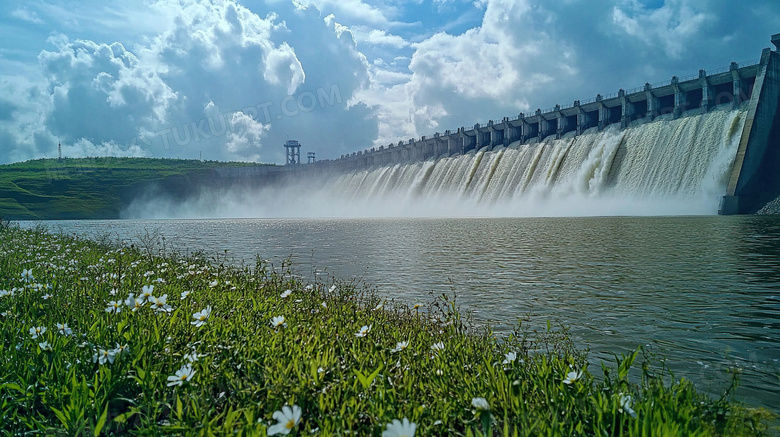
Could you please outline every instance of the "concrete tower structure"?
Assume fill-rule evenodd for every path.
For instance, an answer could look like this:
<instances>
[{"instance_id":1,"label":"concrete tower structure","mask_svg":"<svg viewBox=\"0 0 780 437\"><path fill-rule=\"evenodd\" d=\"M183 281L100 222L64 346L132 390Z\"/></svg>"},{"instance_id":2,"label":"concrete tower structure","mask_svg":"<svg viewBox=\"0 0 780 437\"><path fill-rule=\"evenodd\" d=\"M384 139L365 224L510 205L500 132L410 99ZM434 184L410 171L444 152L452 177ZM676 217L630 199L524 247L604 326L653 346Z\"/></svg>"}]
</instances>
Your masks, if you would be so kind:
<instances>
[{"instance_id":1,"label":"concrete tower structure","mask_svg":"<svg viewBox=\"0 0 780 437\"><path fill-rule=\"evenodd\" d=\"M284 145L286 149L286 164L291 165L300 164L300 150L301 144L296 140L287 140Z\"/></svg>"}]
</instances>

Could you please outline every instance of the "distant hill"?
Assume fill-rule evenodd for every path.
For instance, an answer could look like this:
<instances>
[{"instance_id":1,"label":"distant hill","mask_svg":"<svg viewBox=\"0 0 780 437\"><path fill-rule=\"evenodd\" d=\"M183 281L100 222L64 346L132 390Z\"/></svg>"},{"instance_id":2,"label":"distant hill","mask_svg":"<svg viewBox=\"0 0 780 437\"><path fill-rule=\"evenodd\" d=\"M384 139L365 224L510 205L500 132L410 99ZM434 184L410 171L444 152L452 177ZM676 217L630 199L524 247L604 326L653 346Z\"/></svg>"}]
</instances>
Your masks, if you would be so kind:
<instances>
[{"instance_id":1,"label":"distant hill","mask_svg":"<svg viewBox=\"0 0 780 437\"><path fill-rule=\"evenodd\" d=\"M270 170L277 167L272 165L249 163L147 158L70 158L66 159L41 159L12 164L0 165L0 218L11 219L64 219L119 218L124 202L153 185L161 185L175 191L192 190L193 185L202 184L208 180L224 179L224 174L241 173L261 168Z\"/></svg>"}]
</instances>

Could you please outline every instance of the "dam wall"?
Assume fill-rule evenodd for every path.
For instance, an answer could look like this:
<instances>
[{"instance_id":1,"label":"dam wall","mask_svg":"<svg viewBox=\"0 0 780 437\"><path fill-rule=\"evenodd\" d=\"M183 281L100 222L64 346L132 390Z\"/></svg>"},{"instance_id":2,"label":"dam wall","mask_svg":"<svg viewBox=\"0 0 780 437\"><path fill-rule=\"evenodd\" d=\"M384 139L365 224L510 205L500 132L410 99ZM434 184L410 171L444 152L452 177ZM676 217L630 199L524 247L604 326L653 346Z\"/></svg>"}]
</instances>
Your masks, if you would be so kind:
<instances>
[{"instance_id":1,"label":"dam wall","mask_svg":"<svg viewBox=\"0 0 780 437\"><path fill-rule=\"evenodd\" d=\"M751 99L755 82L762 67L760 58L711 72L700 70L698 75L681 78L674 76L668 81L629 90L622 89L611 95L598 95L591 99L582 101L578 100L567 106L557 105L546 110L539 109L532 115L521 113L513 117L505 117L499 121L490 120L486 123L435 134L352 153L330 161L320 161L317 165L348 171L360 170L379 165L390 165L458 155L485 148L491 150L513 144L533 144L551 136L559 138L573 131L577 136L589 129L597 127L599 131L616 124L623 128L636 121L651 122L658 117L669 114L675 117L707 112L714 107L725 104L736 106Z\"/></svg>"},{"instance_id":2,"label":"dam wall","mask_svg":"<svg viewBox=\"0 0 780 437\"><path fill-rule=\"evenodd\" d=\"M733 166L728 169L728 188L718 195L724 195L719 210L721 214L753 213L765 203L780 194L780 180L774 171L780 161L778 98L780 94L780 54L765 48L760 59L738 63L733 62L727 67L710 71L700 70L696 76L674 77L667 81L627 90L621 89L611 95L600 95L588 100L577 100L568 105L536 110L533 114L524 114L460 128L348 154L336 159L298 166L286 166L287 174L350 173L363 172L378 168L419 163L466 155L470 153L498 151L509 146L542 145L554 140L577 138L586 134L616 129L623 130L645 124L667 123L671 120L703 116L716 109L746 109L747 114ZM780 35L774 35L771 41L777 45ZM685 148L687 143L680 143L675 146Z\"/></svg>"}]
</instances>

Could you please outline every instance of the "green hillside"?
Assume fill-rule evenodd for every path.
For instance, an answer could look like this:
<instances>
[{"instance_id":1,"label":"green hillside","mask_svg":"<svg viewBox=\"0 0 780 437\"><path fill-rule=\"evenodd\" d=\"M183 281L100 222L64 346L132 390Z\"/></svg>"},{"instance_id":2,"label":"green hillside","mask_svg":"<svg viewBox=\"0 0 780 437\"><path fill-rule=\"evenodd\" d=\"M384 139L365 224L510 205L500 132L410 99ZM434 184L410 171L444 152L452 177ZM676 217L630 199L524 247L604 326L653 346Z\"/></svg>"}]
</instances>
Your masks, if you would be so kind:
<instances>
[{"instance_id":1,"label":"green hillside","mask_svg":"<svg viewBox=\"0 0 780 437\"><path fill-rule=\"evenodd\" d=\"M180 185L186 185L189 180L202 180L211 176L218 167L242 167L263 165L251 163L144 158L77 158L73 159L41 159L12 164L0 165L0 217L8 219L57 219L118 218L122 208L122 201L153 183L175 180Z\"/></svg>"}]
</instances>

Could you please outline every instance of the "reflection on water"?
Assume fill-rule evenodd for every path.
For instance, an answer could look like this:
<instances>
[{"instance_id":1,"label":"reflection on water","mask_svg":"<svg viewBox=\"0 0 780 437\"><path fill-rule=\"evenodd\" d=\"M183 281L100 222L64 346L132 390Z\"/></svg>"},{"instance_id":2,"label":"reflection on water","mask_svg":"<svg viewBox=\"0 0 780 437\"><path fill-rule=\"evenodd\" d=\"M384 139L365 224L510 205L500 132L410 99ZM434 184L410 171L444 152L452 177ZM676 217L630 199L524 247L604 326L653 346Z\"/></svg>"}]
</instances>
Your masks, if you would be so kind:
<instances>
[{"instance_id":1,"label":"reflection on water","mask_svg":"<svg viewBox=\"0 0 780 437\"><path fill-rule=\"evenodd\" d=\"M612 217L604 218L566 218L269 220L265 219L89 221L49 222L67 232L111 235L131 239L156 230L180 250L203 250L216 255L226 250L238 261L254 262L256 254L278 262L291 256L303 276L364 280L389 297L410 302L429 298L429 294L456 293L460 304L473 311L478 320L492 324L498 332L512 330L520 316L530 315L532 322L541 325L549 319L570 326L578 344L589 347L594 364L644 344L665 355L678 377L683 375L711 394L719 394L731 380L726 370L734 365L744 370L739 395L750 403L776 408L780 402L780 219L773 217Z\"/></svg>"}]
</instances>

